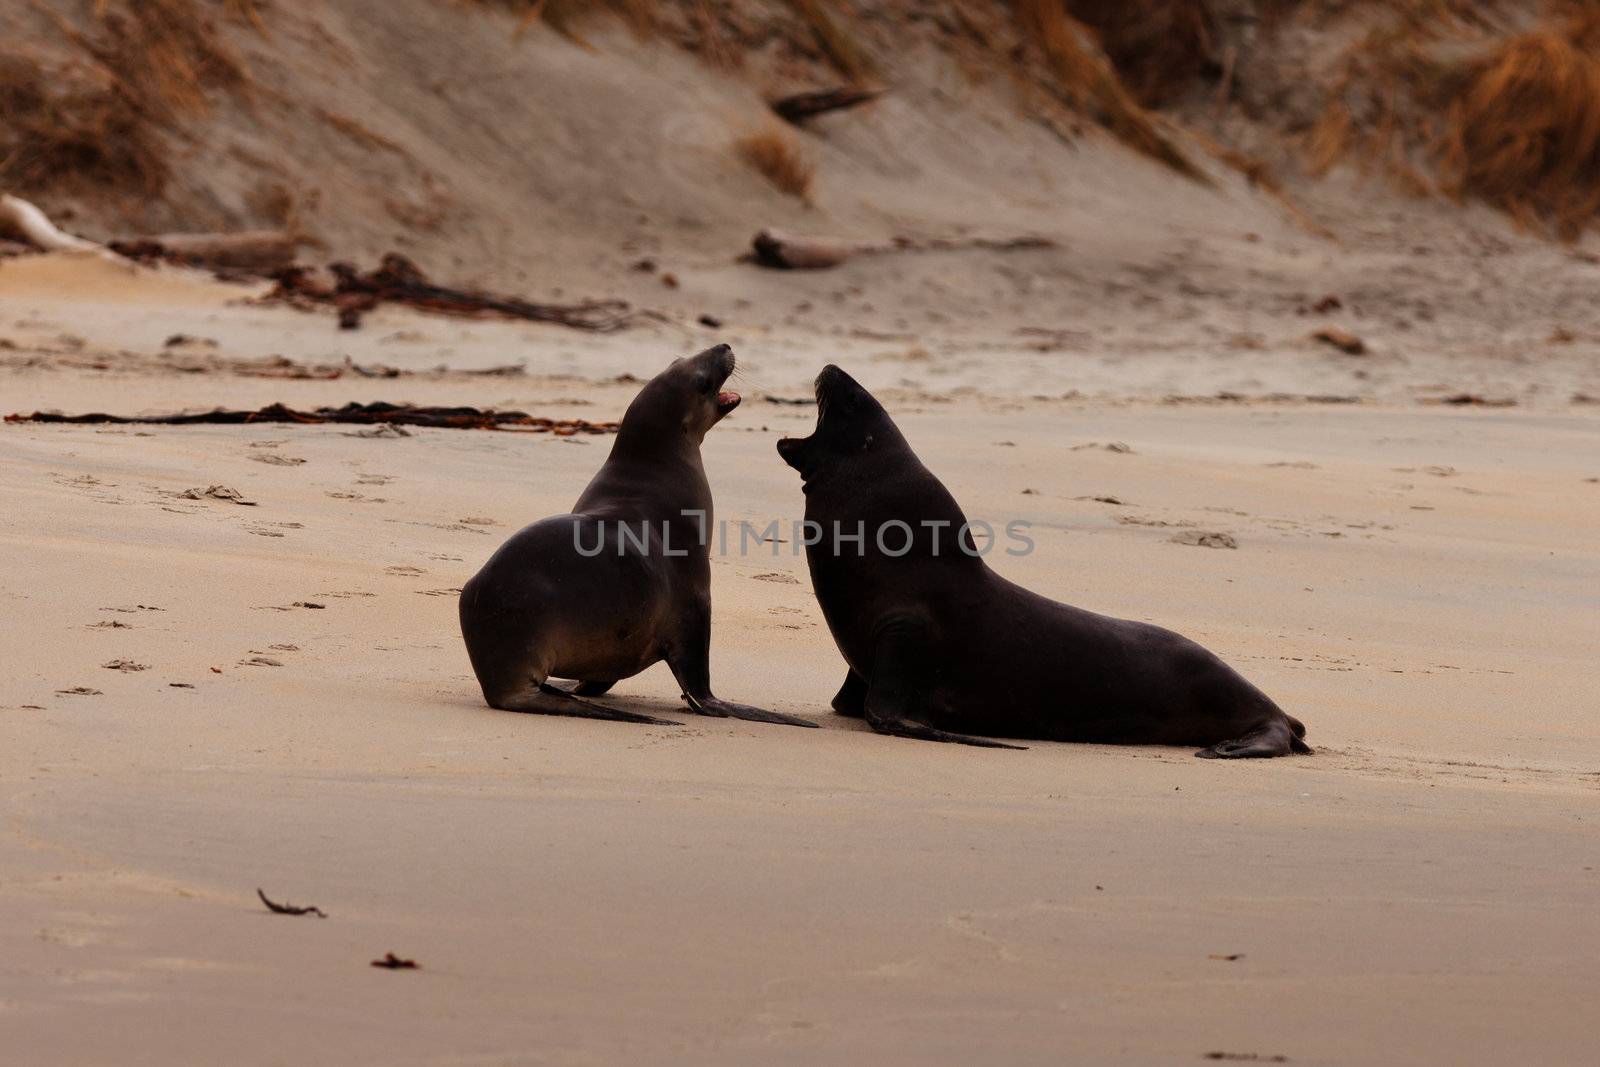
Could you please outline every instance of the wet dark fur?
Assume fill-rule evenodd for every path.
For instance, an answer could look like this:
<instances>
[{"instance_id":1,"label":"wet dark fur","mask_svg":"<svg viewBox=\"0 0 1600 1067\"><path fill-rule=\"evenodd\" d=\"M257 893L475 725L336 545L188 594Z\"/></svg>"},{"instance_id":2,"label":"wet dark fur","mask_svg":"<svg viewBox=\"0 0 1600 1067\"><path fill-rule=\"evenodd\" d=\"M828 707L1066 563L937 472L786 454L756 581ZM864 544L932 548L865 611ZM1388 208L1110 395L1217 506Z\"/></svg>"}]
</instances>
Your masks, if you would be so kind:
<instances>
[{"instance_id":1,"label":"wet dark fur","mask_svg":"<svg viewBox=\"0 0 1600 1067\"><path fill-rule=\"evenodd\" d=\"M1099 615L1042 597L997 575L983 559L959 550L955 535L966 519L950 493L919 460L880 404L843 371L830 365L817 379L818 425L811 437L779 441L779 453L804 477L807 518L823 526L823 541L806 549L815 592L849 672L833 705L840 714L860 715L881 732L928 739L993 745L968 735L1082 742L1206 746L1198 755L1209 757L1266 757L1306 751L1304 727L1208 650L1174 632L1146 624ZM879 549L872 532L893 519L909 524L916 536L910 552L896 558ZM831 532L837 521L849 533L862 521L868 534L864 556L850 542L835 552ZM897 550L905 534L896 527L886 544ZM949 523L937 532L923 522Z\"/></svg>"}]
</instances>

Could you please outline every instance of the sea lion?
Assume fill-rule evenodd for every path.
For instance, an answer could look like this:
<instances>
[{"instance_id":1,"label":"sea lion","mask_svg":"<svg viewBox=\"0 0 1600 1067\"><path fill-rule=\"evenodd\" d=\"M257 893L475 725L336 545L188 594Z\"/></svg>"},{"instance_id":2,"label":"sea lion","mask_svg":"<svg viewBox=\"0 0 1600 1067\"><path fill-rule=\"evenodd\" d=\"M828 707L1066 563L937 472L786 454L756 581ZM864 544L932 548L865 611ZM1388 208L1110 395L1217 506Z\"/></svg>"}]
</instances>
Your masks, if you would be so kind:
<instances>
[{"instance_id":1,"label":"sea lion","mask_svg":"<svg viewBox=\"0 0 1600 1067\"><path fill-rule=\"evenodd\" d=\"M544 519L515 533L463 587L458 615L468 654L487 703L496 709L665 725L682 724L599 705L581 697L602 695L617 682L665 659L692 710L703 715L814 727L810 721L718 699L709 687L711 494L699 452L705 433L740 404L739 394L721 388L736 366L732 349L724 343L672 364L643 387L625 412L609 456L569 513ZM551 685L551 676L579 681L570 690Z\"/></svg>"},{"instance_id":2,"label":"sea lion","mask_svg":"<svg viewBox=\"0 0 1600 1067\"><path fill-rule=\"evenodd\" d=\"M778 452L804 481L807 557L817 600L850 671L832 706L840 714L862 716L878 732L923 739L1010 748L969 735L1100 743L1204 745L1199 757L1268 757L1308 751L1302 726L1212 653L1176 633L1155 626L1095 614L1036 595L993 572L979 555L965 516L945 486L922 464L880 403L837 366L827 366L815 381L818 421L811 437L778 441Z\"/></svg>"}]
</instances>

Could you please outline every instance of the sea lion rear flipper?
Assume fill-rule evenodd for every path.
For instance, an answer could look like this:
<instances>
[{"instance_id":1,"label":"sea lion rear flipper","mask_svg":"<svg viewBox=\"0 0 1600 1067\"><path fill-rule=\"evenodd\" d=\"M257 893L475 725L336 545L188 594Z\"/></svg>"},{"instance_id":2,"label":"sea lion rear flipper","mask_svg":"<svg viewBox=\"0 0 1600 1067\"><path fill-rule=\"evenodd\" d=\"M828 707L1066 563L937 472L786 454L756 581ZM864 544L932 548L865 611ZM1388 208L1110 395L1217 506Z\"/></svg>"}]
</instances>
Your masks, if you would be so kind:
<instances>
[{"instance_id":1,"label":"sea lion rear flipper","mask_svg":"<svg viewBox=\"0 0 1600 1067\"><path fill-rule=\"evenodd\" d=\"M553 685L541 684L535 689L494 701L490 704L497 709L524 713L544 714L653 725L679 726L679 722L661 719L611 708L580 699Z\"/></svg>"},{"instance_id":2,"label":"sea lion rear flipper","mask_svg":"<svg viewBox=\"0 0 1600 1067\"><path fill-rule=\"evenodd\" d=\"M912 623L899 623L888 626L878 640L864 702L865 718L876 732L915 739L961 744L979 747L1022 750L1026 747L941 730L921 721L916 712L920 679L924 676L925 644L919 628Z\"/></svg>"},{"instance_id":3,"label":"sea lion rear flipper","mask_svg":"<svg viewBox=\"0 0 1600 1067\"><path fill-rule=\"evenodd\" d=\"M1280 716L1250 731L1236 740L1221 741L1195 753L1196 757L1226 759L1249 758L1270 758L1294 753L1311 754L1311 749L1294 734L1286 717Z\"/></svg>"}]
</instances>

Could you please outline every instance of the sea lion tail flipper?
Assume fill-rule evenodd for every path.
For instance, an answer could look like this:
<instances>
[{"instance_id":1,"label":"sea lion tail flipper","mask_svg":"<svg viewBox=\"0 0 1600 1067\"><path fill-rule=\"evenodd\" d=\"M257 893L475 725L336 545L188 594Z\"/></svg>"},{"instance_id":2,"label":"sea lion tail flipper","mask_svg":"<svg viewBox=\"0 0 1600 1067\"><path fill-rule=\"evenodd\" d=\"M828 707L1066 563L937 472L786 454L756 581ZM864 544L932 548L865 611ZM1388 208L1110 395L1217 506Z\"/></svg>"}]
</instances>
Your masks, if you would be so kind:
<instances>
[{"instance_id":1,"label":"sea lion tail flipper","mask_svg":"<svg viewBox=\"0 0 1600 1067\"><path fill-rule=\"evenodd\" d=\"M501 710L525 713L544 714L651 725L679 726L681 723L607 707L580 699L555 686L542 683L537 687L518 694L491 701L491 706Z\"/></svg>"}]
</instances>

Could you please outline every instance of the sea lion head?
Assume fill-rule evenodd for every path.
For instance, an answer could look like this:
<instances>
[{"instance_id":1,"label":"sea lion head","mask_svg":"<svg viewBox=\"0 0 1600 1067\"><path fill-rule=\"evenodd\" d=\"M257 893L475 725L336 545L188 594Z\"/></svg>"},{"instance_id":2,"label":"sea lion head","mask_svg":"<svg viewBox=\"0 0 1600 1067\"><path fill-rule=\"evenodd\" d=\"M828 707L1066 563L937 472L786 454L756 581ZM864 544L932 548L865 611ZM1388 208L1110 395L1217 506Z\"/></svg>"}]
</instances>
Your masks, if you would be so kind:
<instances>
[{"instance_id":1,"label":"sea lion head","mask_svg":"<svg viewBox=\"0 0 1600 1067\"><path fill-rule=\"evenodd\" d=\"M735 368L735 357L729 344L719 344L692 357L679 358L646 384L630 406L623 420L624 432L632 425L658 431L678 426L692 441L699 442L710 428L735 409L741 401L739 393L721 389Z\"/></svg>"},{"instance_id":2,"label":"sea lion head","mask_svg":"<svg viewBox=\"0 0 1600 1067\"><path fill-rule=\"evenodd\" d=\"M777 450L786 463L798 471L805 482L810 482L846 461L870 452L875 445L899 439L899 433L880 403L853 378L837 366L829 364L815 379L815 389L818 411L817 424L812 434L805 438L784 438L777 442Z\"/></svg>"}]
</instances>

